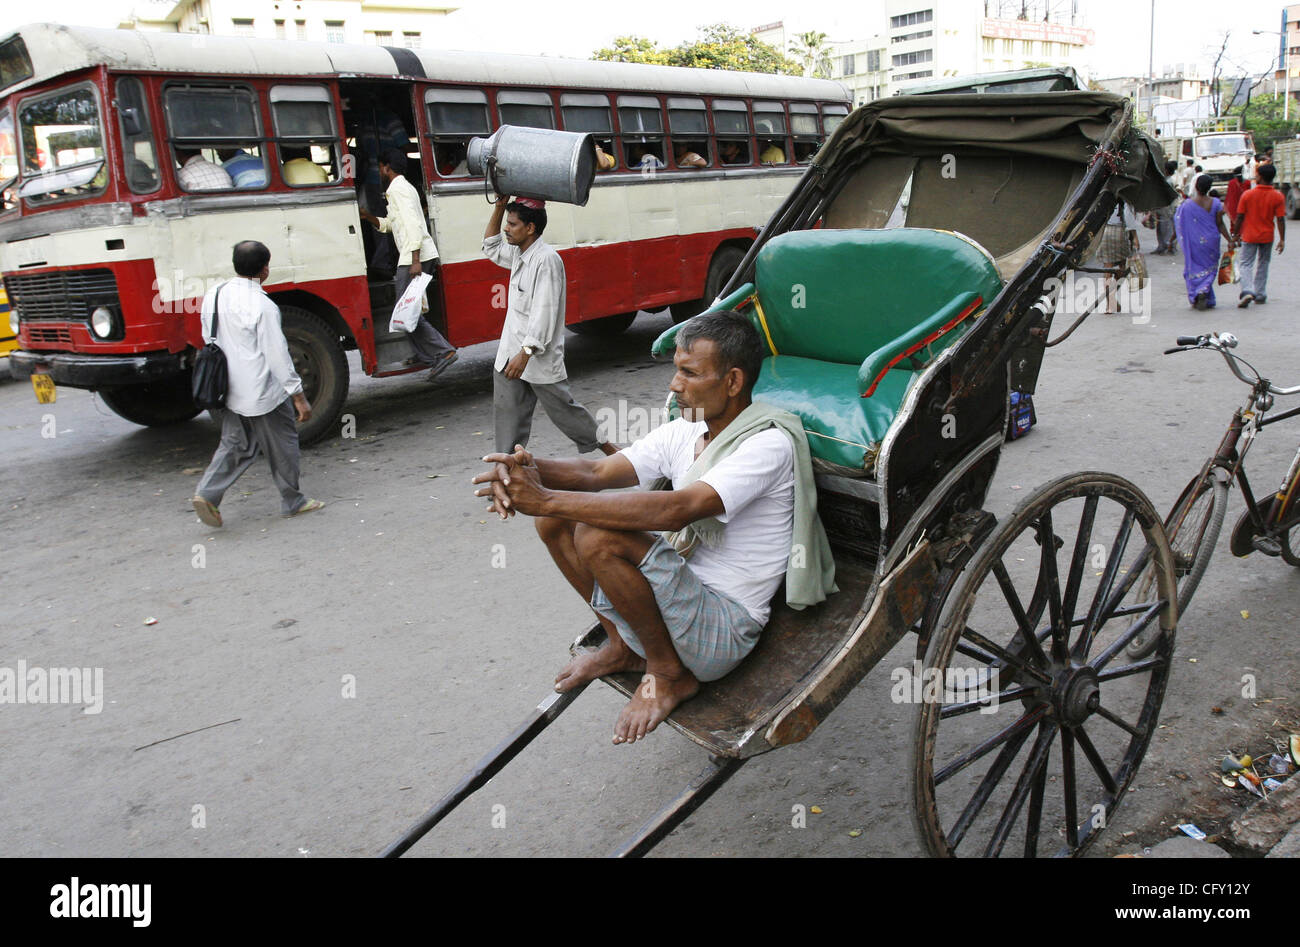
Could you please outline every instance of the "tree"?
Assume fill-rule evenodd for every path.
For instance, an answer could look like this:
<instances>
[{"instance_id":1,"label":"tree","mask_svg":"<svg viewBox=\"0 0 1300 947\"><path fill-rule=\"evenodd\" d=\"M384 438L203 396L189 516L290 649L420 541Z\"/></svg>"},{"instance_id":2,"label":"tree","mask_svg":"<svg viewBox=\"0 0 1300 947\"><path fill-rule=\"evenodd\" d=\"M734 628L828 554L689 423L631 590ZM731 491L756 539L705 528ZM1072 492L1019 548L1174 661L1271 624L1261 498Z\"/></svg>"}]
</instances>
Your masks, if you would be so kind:
<instances>
[{"instance_id":1,"label":"tree","mask_svg":"<svg viewBox=\"0 0 1300 947\"><path fill-rule=\"evenodd\" d=\"M801 65L802 75L828 79L831 74L831 60L826 33L813 31L796 34L794 41L790 45L789 51L797 62Z\"/></svg>"},{"instance_id":2,"label":"tree","mask_svg":"<svg viewBox=\"0 0 1300 947\"><path fill-rule=\"evenodd\" d=\"M1241 115L1243 129L1252 132L1255 142L1255 147L1260 150L1277 141L1293 139L1300 130L1300 120L1283 121L1284 103L1284 96L1276 94L1252 96L1248 104L1229 109L1229 114Z\"/></svg>"},{"instance_id":3,"label":"tree","mask_svg":"<svg viewBox=\"0 0 1300 947\"><path fill-rule=\"evenodd\" d=\"M685 67L802 75L800 64L782 54L780 50L723 22L700 27L698 40L691 42L684 42L674 48L662 49L653 41L641 37L624 36L614 39L613 46L593 51L592 58L596 60L661 64Z\"/></svg>"},{"instance_id":4,"label":"tree","mask_svg":"<svg viewBox=\"0 0 1300 947\"><path fill-rule=\"evenodd\" d=\"M621 36L615 38L612 46L599 49L593 52L591 59L606 61L659 64L666 64L668 51L659 49L655 42L645 38L632 36Z\"/></svg>"}]
</instances>

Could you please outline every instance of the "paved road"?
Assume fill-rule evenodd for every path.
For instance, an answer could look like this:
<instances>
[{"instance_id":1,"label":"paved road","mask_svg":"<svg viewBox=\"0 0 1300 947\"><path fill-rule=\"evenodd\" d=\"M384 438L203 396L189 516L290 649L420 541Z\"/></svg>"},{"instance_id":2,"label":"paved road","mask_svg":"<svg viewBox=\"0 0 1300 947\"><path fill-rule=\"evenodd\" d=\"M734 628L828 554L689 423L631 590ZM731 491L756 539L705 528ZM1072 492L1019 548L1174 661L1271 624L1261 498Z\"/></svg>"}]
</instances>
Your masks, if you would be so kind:
<instances>
[{"instance_id":1,"label":"paved road","mask_svg":"<svg viewBox=\"0 0 1300 947\"><path fill-rule=\"evenodd\" d=\"M269 475L256 467L227 498L220 532L198 525L187 502L216 442L216 427L205 418L172 429L142 430L116 417L88 393L63 389L54 408L36 405L27 383L0 382L0 517L5 565L0 667L102 667L105 705L99 715L60 705L0 705L0 750L10 762L0 812L6 854L320 856L373 854L396 836L540 699L589 612L561 583L527 522L490 520L467 484L489 444L491 346L479 346L433 387L415 378L378 381L353 373L356 435L306 452L303 487L330 507L301 520L281 521ZM1289 254L1276 261L1268 306L1197 314L1186 307L1177 261L1151 256L1155 307L1149 323L1097 315L1047 357L1037 402L1040 425L1005 451L988 506L1003 515L1028 488L1075 469L1109 469L1134 480L1164 510L1213 445L1244 390L1211 355L1160 356L1176 333L1233 330L1244 354L1282 381L1300 382L1299 281ZM1223 803L1212 769L1223 752L1294 725L1300 573L1275 560L1231 558L1224 532L1218 555L1179 631L1178 660L1159 731L1130 796L1096 854L1169 835L1161 822ZM882 663L807 742L753 761L657 851L663 854L916 855L908 805L912 708L889 702L889 668L910 662L910 638ZM608 688L593 688L508 770L414 850L421 854L603 854L679 789L703 761L699 750L665 728L635 748L610 746L609 733L620 702ZM645 356L667 317L644 315L614 342L568 337L573 389L591 408L659 405L672 369ZM1266 430L1250 458L1261 486L1280 475L1296 446L1295 425ZM549 421L539 418L532 447L544 454L571 450ZM790 826L794 805L821 806L803 830ZM1257 699L1240 695L1245 674L1257 675ZM1227 527L1242 507L1234 493Z\"/></svg>"}]
</instances>

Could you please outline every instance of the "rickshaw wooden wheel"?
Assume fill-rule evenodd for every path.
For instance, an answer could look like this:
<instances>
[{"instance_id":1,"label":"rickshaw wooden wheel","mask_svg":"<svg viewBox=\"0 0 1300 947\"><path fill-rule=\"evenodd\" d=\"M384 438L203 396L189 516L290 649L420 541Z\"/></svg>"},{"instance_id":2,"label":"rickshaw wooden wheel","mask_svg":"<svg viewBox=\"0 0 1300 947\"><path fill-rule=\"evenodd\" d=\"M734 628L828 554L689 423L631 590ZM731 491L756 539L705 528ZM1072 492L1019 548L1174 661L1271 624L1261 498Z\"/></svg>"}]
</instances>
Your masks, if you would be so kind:
<instances>
[{"instance_id":1,"label":"rickshaw wooden wheel","mask_svg":"<svg viewBox=\"0 0 1300 947\"><path fill-rule=\"evenodd\" d=\"M1171 669L1177 611L1174 561L1160 517L1142 492L1120 476L1086 471L1054 480L1027 496L979 548L944 603L916 683L908 690L895 687L894 699L915 702L917 711L913 748L914 818L921 841L932 856L1077 855L1093 842L1122 799L1150 743ZM1153 655L1137 662L1124 655L1128 643L1153 621L1165 628ZM1148 561L1155 577L1149 600L1135 603L1131 594ZM1041 624L1033 606L1041 600L1047 604Z\"/></svg>"}]
</instances>

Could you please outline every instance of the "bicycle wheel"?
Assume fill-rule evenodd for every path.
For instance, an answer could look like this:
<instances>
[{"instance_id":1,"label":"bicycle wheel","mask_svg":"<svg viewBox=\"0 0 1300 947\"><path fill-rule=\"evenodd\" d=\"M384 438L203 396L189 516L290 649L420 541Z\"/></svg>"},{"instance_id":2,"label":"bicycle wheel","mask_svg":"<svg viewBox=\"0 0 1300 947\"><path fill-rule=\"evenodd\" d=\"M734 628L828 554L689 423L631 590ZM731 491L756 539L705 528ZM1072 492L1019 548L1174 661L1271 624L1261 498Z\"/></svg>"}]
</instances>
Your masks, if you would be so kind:
<instances>
[{"instance_id":1,"label":"bicycle wheel","mask_svg":"<svg viewBox=\"0 0 1300 947\"><path fill-rule=\"evenodd\" d=\"M1186 609L1207 568L1222 528L1226 512L1228 488L1226 473L1219 468L1212 468L1207 474L1195 478L1187 485L1165 522L1166 533L1173 551L1180 617ZM1139 659L1149 655L1155 648L1161 630L1157 627L1148 627L1131 642L1127 649L1129 658ZM1151 565L1145 565L1145 570L1135 586L1135 601L1150 600L1156 575Z\"/></svg>"},{"instance_id":2,"label":"bicycle wheel","mask_svg":"<svg viewBox=\"0 0 1300 947\"><path fill-rule=\"evenodd\" d=\"M1279 536L1281 547L1281 557L1288 564L1294 567L1300 567L1300 536L1296 535L1297 527L1293 527Z\"/></svg>"}]
</instances>

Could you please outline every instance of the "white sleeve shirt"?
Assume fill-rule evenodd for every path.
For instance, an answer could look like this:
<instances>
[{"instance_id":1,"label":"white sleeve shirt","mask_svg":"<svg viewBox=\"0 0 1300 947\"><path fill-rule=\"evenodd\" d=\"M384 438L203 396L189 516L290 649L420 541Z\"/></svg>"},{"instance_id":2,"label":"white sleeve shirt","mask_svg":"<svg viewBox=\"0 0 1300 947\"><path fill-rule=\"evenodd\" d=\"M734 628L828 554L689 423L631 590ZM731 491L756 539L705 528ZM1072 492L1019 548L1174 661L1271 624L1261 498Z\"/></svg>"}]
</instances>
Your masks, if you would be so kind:
<instances>
[{"instance_id":1,"label":"white sleeve shirt","mask_svg":"<svg viewBox=\"0 0 1300 947\"><path fill-rule=\"evenodd\" d=\"M225 356L228 372L227 409L246 417L265 415L274 410L288 397L303 392L302 383L294 368L282 329L279 309L268 297L258 282L247 278L237 277L207 293L202 303L201 324L205 342L212 337L211 327L216 293L221 292L216 342Z\"/></svg>"},{"instance_id":2,"label":"white sleeve shirt","mask_svg":"<svg viewBox=\"0 0 1300 947\"><path fill-rule=\"evenodd\" d=\"M501 371L511 358L527 347L534 351L521 377L523 381L533 384L551 384L568 378L564 360L564 334L567 297L565 268L562 260L555 250L538 237L524 252L506 242L502 234L496 234L484 240L483 251L497 265L510 268L506 302L507 310L494 367L496 371Z\"/></svg>"},{"instance_id":3,"label":"white sleeve shirt","mask_svg":"<svg viewBox=\"0 0 1300 947\"><path fill-rule=\"evenodd\" d=\"M421 262L438 258L437 248L429 232L417 191L405 177L399 175L392 180L385 192L388 208L388 217L377 218L380 232L392 232L399 255L399 265L410 265L413 251L418 250Z\"/></svg>"}]
</instances>

